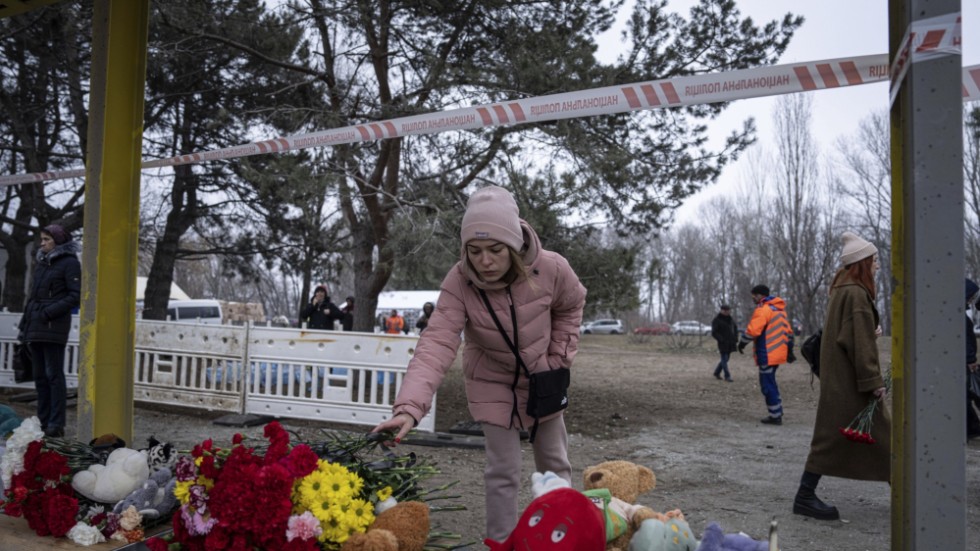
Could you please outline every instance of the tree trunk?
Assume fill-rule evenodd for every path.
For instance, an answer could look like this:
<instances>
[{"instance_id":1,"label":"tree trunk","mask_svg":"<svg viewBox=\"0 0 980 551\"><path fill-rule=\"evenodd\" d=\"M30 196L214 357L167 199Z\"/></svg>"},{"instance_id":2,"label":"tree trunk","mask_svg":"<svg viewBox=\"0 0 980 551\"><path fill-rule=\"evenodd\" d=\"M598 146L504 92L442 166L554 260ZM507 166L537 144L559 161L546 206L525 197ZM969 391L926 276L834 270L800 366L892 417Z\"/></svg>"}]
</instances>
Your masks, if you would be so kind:
<instances>
[{"instance_id":1,"label":"tree trunk","mask_svg":"<svg viewBox=\"0 0 980 551\"><path fill-rule=\"evenodd\" d=\"M5 272L5 279L2 291L2 306L13 312L22 312L27 298L28 266L27 255L34 240L31 234L25 229L15 227L11 235L0 234L0 242L7 253Z\"/></svg>"},{"instance_id":2,"label":"tree trunk","mask_svg":"<svg viewBox=\"0 0 980 551\"><path fill-rule=\"evenodd\" d=\"M176 167L171 203L172 208L167 217L163 236L157 241L144 295L143 319L156 320L165 320L167 316L167 309L180 240L195 220L193 212L195 208L196 192L193 181L194 177L190 164Z\"/></svg>"},{"instance_id":3,"label":"tree trunk","mask_svg":"<svg viewBox=\"0 0 980 551\"><path fill-rule=\"evenodd\" d=\"M374 263L374 242L370 235L370 229L360 225L355 227L352 233L355 280L355 297L354 330L369 332L373 331L378 303L378 296L390 279L392 271L392 254L380 248L378 262Z\"/></svg>"}]
</instances>

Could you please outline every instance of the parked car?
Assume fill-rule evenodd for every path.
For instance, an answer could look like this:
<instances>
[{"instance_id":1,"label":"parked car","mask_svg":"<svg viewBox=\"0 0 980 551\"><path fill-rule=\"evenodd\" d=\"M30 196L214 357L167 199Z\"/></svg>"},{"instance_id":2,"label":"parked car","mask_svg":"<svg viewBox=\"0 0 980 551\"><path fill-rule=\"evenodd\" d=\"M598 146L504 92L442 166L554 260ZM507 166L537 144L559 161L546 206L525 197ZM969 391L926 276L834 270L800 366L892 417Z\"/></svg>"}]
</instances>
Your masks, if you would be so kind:
<instances>
[{"instance_id":1,"label":"parked car","mask_svg":"<svg viewBox=\"0 0 980 551\"><path fill-rule=\"evenodd\" d=\"M679 321L671 325L671 331L673 334L688 335L710 335L711 331L711 327L698 321Z\"/></svg>"},{"instance_id":2,"label":"parked car","mask_svg":"<svg viewBox=\"0 0 980 551\"><path fill-rule=\"evenodd\" d=\"M169 300L167 310L167 321L189 323L222 325L223 321L223 315L221 303L217 300L209 299L192 299L190 300Z\"/></svg>"},{"instance_id":3,"label":"parked car","mask_svg":"<svg viewBox=\"0 0 980 551\"><path fill-rule=\"evenodd\" d=\"M624 328L621 320L615 319L601 319L587 323L581 328L581 332L585 334L620 334L624 333Z\"/></svg>"},{"instance_id":4,"label":"parked car","mask_svg":"<svg viewBox=\"0 0 980 551\"><path fill-rule=\"evenodd\" d=\"M669 334L672 329L670 325L666 323L655 323L648 326L638 327L633 330L633 333L639 335L658 335Z\"/></svg>"}]
</instances>

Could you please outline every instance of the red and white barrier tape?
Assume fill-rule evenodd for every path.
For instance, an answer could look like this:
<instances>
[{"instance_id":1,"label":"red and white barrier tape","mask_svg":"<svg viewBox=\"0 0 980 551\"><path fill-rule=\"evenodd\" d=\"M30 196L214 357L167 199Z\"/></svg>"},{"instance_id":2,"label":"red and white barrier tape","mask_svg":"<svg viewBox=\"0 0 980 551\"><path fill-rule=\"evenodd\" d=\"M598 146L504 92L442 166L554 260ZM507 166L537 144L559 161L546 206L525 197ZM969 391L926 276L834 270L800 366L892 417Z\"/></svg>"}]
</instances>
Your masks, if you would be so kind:
<instances>
[{"instance_id":1,"label":"red and white barrier tape","mask_svg":"<svg viewBox=\"0 0 980 551\"><path fill-rule=\"evenodd\" d=\"M881 54L804 63L753 68L722 73L682 77L536 97L399 118L305 134L278 138L221 149L144 162L142 168L157 168L308 148L407 136L518 124L719 102L880 82L889 79L887 55ZM85 174L84 168L65 171L0 176L0 186L81 177ZM963 100L980 100L980 65L963 69Z\"/></svg>"},{"instance_id":2,"label":"red and white barrier tape","mask_svg":"<svg viewBox=\"0 0 980 551\"><path fill-rule=\"evenodd\" d=\"M892 72L890 82L890 104L893 103L910 65L917 62L935 59L950 55L961 55L962 36L961 32L962 17L958 12L914 21L905 34L896 53L896 57L892 65Z\"/></svg>"}]
</instances>

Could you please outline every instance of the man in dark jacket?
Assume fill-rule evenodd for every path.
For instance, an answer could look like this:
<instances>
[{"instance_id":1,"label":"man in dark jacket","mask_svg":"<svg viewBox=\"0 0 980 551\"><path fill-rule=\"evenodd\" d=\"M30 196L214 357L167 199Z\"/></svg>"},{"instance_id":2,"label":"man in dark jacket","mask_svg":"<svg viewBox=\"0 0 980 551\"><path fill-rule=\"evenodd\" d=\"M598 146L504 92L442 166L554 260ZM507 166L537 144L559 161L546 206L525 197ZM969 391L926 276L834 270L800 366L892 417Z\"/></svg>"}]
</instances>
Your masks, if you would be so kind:
<instances>
[{"instance_id":1,"label":"man in dark jacket","mask_svg":"<svg viewBox=\"0 0 980 551\"><path fill-rule=\"evenodd\" d=\"M71 312L80 305L80 264L76 255L80 246L61 226L53 224L41 229L40 246L37 252L30 293L19 327L19 339L27 344L32 357L35 386L37 394L37 413L45 435L51 437L63 437L66 423L66 383L64 370L66 345L71 325Z\"/></svg>"},{"instance_id":2,"label":"man in dark jacket","mask_svg":"<svg viewBox=\"0 0 980 551\"><path fill-rule=\"evenodd\" d=\"M306 322L308 329L334 330L334 320L343 320L343 314L337 306L330 301L326 287L319 285L314 290L314 295L308 304L301 313L300 322Z\"/></svg>"},{"instance_id":3,"label":"man in dark jacket","mask_svg":"<svg viewBox=\"0 0 980 551\"><path fill-rule=\"evenodd\" d=\"M348 296L347 295L345 305L340 309L343 316L342 321L342 327L343 331L352 331L354 320L353 314L355 306L354 303L356 299L352 296Z\"/></svg>"},{"instance_id":4,"label":"man in dark jacket","mask_svg":"<svg viewBox=\"0 0 980 551\"><path fill-rule=\"evenodd\" d=\"M724 380L728 382L733 382L728 367L728 363L731 353L736 350L739 336L735 322L731 316L731 307L725 303L720 306L720 311L713 320L711 326L711 335L717 342L720 355L720 361L714 371L714 377L721 380L721 373L724 372Z\"/></svg>"},{"instance_id":5,"label":"man in dark jacket","mask_svg":"<svg viewBox=\"0 0 980 551\"><path fill-rule=\"evenodd\" d=\"M968 372L974 372L978 370L977 351L977 343L974 331L974 321L967 312L965 328L966 352L966 363ZM980 437L980 418L974 409L974 405L980 408L980 397L973 396L967 391L967 439ZM980 293L980 287L968 277L965 281L966 305L967 311Z\"/></svg>"}]
</instances>

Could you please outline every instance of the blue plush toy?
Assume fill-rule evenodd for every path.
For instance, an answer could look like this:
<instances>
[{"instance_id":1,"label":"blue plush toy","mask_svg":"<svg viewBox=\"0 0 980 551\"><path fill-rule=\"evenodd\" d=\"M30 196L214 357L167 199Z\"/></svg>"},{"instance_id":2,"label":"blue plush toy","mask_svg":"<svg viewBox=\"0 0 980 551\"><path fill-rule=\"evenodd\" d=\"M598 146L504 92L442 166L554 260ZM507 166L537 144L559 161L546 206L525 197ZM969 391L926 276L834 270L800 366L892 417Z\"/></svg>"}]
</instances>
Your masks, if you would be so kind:
<instances>
[{"instance_id":1,"label":"blue plush toy","mask_svg":"<svg viewBox=\"0 0 980 551\"><path fill-rule=\"evenodd\" d=\"M681 516L663 519L650 518L643 520L639 528L634 534L631 539L628 551L695 551L699 545L685 519Z\"/></svg>"},{"instance_id":2,"label":"blue plush toy","mask_svg":"<svg viewBox=\"0 0 980 551\"><path fill-rule=\"evenodd\" d=\"M0 404L0 439L2 439L13 432L21 424L22 420L13 409L7 406Z\"/></svg>"},{"instance_id":3,"label":"blue plush toy","mask_svg":"<svg viewBox=\"0 0 980 551\"><path fill-rule=\"evenodd\" d=\"M696 551L769 551L770 547L768 541L755 540L744 534L724 534L719 524L715 522L711 522L706 528L702 536L701 542Z\"/></svg>"},{"instance_id":4,"label":"blue plush toy","mask_svg":"<svg viewBox=\"0 0 980 551\"><path fill-rule=\"evenodd\" d=\"M145 518L155 519L170 514L180 504L174 494L177 479L171 473L169 468L165 467L154 472L142 485L116 504L113 509L114 513L120 514L130 506L134 506L139 513Z\"/></svg>"}]
</instances>

